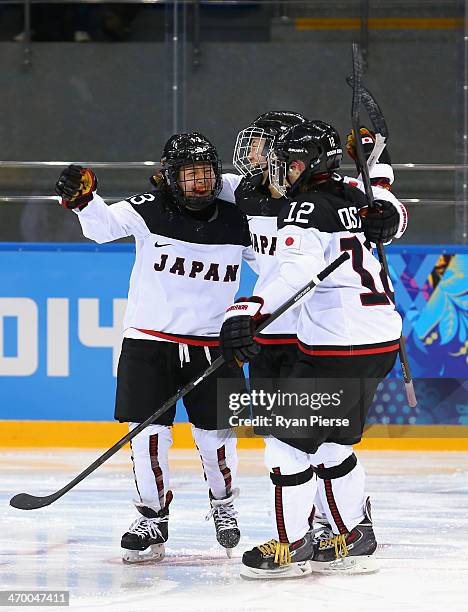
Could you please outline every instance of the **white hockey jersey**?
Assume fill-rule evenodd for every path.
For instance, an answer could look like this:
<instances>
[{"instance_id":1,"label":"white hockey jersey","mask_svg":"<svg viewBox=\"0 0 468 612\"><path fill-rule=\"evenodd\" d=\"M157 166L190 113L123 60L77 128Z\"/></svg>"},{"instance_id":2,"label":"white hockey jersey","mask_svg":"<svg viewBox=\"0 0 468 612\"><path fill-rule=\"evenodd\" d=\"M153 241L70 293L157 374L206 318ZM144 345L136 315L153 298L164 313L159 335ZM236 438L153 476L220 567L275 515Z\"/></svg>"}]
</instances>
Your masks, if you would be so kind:
<instances>
[{"instance_id":1,"label":"white hockey jersey","mask_svg":"<svg viewBox=\"0 0 468 612\"><path fill-rule=\"evenodd\" d=\"M244 181L241 176L232 174L223 174L223 189L220 196L226 200L235 202L247 216L257 267L258 278L253 291L253 295L262 295L265 288L280 275L279 261L276 256L278 235L277 218L287 199L283 198L278 199L272 198L268 190L252 187L248 181ZM300 306L290 309L270 325L257 339L261 344L295 343ZM407 214L405 208L392 193L385 189L374 186L373 191L375 199L384 199L392 202L398 210L400 217L400 225L396 238L401 237L407 226ZM348 183L364 192L364 186L362 182L351 177L342 178L338 175L334 175L336 180ZM378 175L387 174L390 168L385 165L384 170L378 171L374 168Z\"/></svg>"},{"instance_id":2,"label":"white hockey jersey","mask_svg":"<svg viewBox=\"0 0 468 612\"><path fill-rule=\"evenodd\" d=\"M247 215L253 250L256 260L256 271L258 275L253 291L253 295L261 295L262 290L279 274L278 263L275 256L277 240L277 217L287 199L283 198L276 199L272 197L268 189L253 187L249 181L243 180L242 176L231 174L223 174L223 190L220 196L229 201L235 201L238 207ZM296 343L296 331L299 308L291 308L268 327L257 339L261 344L281 344Z\"/></svg>"},{"instance_id":3,"label":"white hockey jersey","mask_svg":"<svg viewBox=\"0 0 468 612\"><path fill-rule=\"evenodd\" d=\"M321 355L370 354L397 350L402 325L401 318L395 309L390 279L386 279L361 230L361 220L357 211L368 202L363 193L339 180L321 185L316 190L301 194L293 201L287 203L278 217L278 233L277 248L278 276L260 293L265 301L264 312L271 312L304 286L324 268L345 251L349 252L351 257L328 277L302 301L298 320L297 331L299 346L306 354Z\"/></svg>"},{"instance_id":4,"label":"white hockey jersey","mask_svg":"<svg viewBox=\"0 0 468 612\"><path fill-rule=\"evenodd\" d=\"M252 259L248 226L245 216L238 208L218 199L216 211L210 220L195 219L171 203L166 194L158 189L149 193L137 195L109 206L96 194L87 207L77 214L85 236L99 243L107 242L133 234L136 244L136 257L130 280L128 303L124 319L124 337L158 339L196 345L217 346L219 333L226 308L232 303L239 286L242 258Z\"/></svg>"}]
</instances>

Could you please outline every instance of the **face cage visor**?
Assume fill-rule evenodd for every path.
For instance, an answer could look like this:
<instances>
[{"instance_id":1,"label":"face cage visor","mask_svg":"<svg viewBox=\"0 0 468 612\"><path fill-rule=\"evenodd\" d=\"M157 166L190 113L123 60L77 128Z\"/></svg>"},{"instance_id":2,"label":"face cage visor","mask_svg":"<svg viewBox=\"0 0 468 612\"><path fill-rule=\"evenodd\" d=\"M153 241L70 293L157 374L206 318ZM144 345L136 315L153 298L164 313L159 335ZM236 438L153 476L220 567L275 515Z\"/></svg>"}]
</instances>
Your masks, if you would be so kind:
<instances>
[{"instance_id":1,"label":"face cage visor","mask_svg":"<svg viewBox=\"0 0 468 612\"><path fill-rule=\"evenodd\" d=\"M170 185L173 196L177 203L191 210L198 211L202 210L207 207L216 199L220 192L222 187L222 169L221 160L211 158L208 154L206 159L194 159L171 165L168 170Z\"/></svg>"},{"instance_id":2,"label":"face cage visor","mask_svg":"<svg viewBox=\"0 0 468 612\"><path fill-rule=\"evenodd\" d=\"M286 195L288 190L291 195L294 190L294 192L303 184L307 181L314 172L315 168L320 165L321 159L320 150L317 146L317 150L315 158L307 164L303 172L291 186L287 179L289 163L285 161L282 161L275 152L273 149L268 158L268 166L270 183L274 189L278 191L282 196Z\"/></svg>"},{"instance_id":3,"label":"face cage visor","mask_svg":"<svg viewBox=\"0 0 468 612\"><path fill-rule=\"evenodd\" d=\"M235 146L233 158L233 166L245 177L253 177L261 174L268 168L268 157L272 150L274 135L270 132L262 128L252 126L243 130L238 134Z\"/></svg>"},{"instance_id":4,"label":"face cage visor","mask_svg":"<svg viewBox=\"0 0 468 612\"><path fill-rule=\"evenodd\" d=\"M290 186L287 180L287 162L280 160L276 153L273 150L268 157L268 162L269 180L272 187L283 196L286 195L287 190Z\"/></svg>"}]
</instances>

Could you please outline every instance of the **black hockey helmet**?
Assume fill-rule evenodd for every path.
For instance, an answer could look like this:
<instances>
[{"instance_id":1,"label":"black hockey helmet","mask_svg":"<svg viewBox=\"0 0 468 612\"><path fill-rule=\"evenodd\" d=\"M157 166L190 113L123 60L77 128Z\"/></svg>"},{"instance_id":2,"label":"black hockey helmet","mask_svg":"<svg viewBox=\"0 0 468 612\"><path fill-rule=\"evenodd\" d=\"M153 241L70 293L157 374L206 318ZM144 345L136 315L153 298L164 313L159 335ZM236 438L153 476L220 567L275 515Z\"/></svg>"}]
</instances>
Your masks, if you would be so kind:
<instances>
[{"instance_id":1,"label":"black hockey helmet","mask_svg":"<svg viewBox=\"0 0 468 612\"><path fill-rule=\"evenodd\" d=\"M222 165L215 147L210 141L198 132L193 132L188 134L176 134L169 139L164 147L161 162L161 171L175 201L180 205L196 211L202 210L209 206L218 196L222 187ZM198 186L200 195L196 195L197 189L193 192L187 191L189 182ZM188 184L186 189L184 183Z\"/></svg>"},{"instance_id":2,"label":"black hockey helmet","mask_svg":"<svg viewBox=\"0 0 468 612\"><path fill-rule=\"evenodd\" d=\"M292 195L312 178L321 175L331 174L340 167L342 156L342 149L339 134L332 126L322 121L314 120L294 126L276 139L273 150L269 158L270 183L283 195L288 191L288 195ZM288 177L291 163L299 161L306 165L299 178L289 188Z\"/></svg>"},{"instance_id":3,"label":"black hockey helmet","mask_svg":"<svg viewBox=\"0 0 468 612\"><path fill-rule=\"evenodd\" d=\"M239 132L236 141L233 158L233 163L236 169L245 177L252 177L262 173L266 169L268 156L271 152L274 141L280 134L288 130L293 126L308 121L302 114L289 111L269 111L256 118L252 124Z\"/></svg>"}]
</instances>

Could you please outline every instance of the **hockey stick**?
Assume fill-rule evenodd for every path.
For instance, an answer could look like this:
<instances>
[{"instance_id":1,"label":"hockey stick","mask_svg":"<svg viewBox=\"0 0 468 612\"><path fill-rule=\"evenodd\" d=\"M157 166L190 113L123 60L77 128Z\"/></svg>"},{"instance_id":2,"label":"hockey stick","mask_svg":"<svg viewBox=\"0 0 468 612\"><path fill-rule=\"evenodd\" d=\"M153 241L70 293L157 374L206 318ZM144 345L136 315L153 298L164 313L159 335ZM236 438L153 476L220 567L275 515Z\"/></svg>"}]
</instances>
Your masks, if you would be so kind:
<instances>
[{"instance_id":1,"label":"hockey stick","mask_svg":"<svg viewBox=\"0 0 468 612\"><path fill-rule=\"evenodd\" d=\"M362 55L358 44L354 43L352 47L353 71L352 124L355 135L359 135L359 128L360 120L359 116L362 92ZM399 354L409 407L415 407L417 403L412 379L403 335L401 335L399 342ZM362 142L360 138L356 137L356 153L364 184L366 195L369 202L369 207L372 207L374 199L368 169L365 158ZM386 278L390 278L386 256L382 243L377 243L377 252Z\"/></svg>"},{"instance_id":2,"label":"hockey stick","mask_svg":"<svg viewBox=\"0 0 468 612\"><path fill-rule=\"evenodd\" d=\"M381 134L387 141L389 138L389 131L381 109L373 95L367 88L362 85L362 79L360 87L361 91L361 101L371 121L374 132ZM346 80L347 83L353 90L354 86L354 77L347 77Z\"/></svg>"},{"instance_id":3,"label":"hockey stick","mask_svg":"<svg viewBox=\"0 0 468 612\"><path fill-rule=\"evenodd\" d=\"M170 398L153 414L127 434L66 485L55 493L45 496L36 496L25 493L16 494L10 501L10 505L16 508L24 510L32 510L47 506L55 502L88 476L143 430L150 425L210 375L218 369L225 361L221 355L202 373L195 379L180 389L178 393ZM260 324L256 330L256 334L260 332L305 296L350 257L349 253L345 252L326 267L318 274L304 287L271 314L269 318Z\"/></svg>"},{"instance_id":4,"label":"hockey stick","mask_svg":"<svg viewBox=\"0 0 468 612\"><path fill-rule=\"evenodd\" d=\"M382 112L377 102L371 92L363 86L361 81L361 101L370 119L375 135L375 141L373 149L367 160L369 175L379 159L386 146L389 136L389 131ZM346 82L352 89L354 81L353 77L347 77ZM361 175L357 178L361 179Z\"/></svg>"}]
</instances>

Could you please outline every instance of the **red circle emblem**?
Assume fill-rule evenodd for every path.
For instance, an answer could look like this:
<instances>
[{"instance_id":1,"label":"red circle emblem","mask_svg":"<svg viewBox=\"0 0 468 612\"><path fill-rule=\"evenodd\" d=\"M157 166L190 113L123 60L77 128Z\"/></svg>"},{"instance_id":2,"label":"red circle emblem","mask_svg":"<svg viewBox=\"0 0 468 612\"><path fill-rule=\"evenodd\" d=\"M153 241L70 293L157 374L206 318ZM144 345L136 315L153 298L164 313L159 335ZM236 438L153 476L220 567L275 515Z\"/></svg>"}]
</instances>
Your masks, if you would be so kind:
<instances>
[{"instance_id":1,"label":"red circle emblem","mask_svg":"<svg viewBox=\"0 0 468 612\"><path fill-rule=\"evenodd\" d=\"M291 246L294 242L294 238L292 237L288 237L285 241L286 246Z\"/></svg>"}]
</instances>

